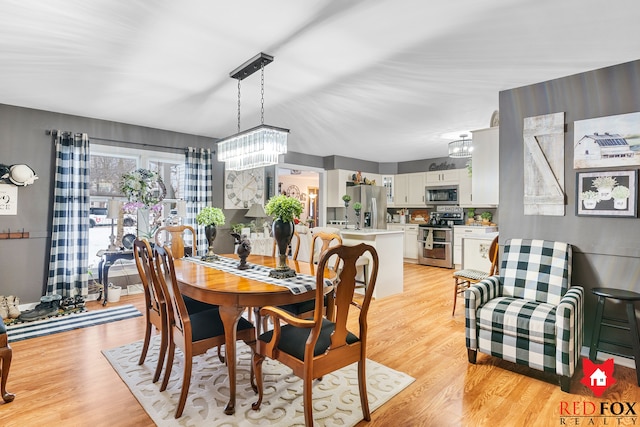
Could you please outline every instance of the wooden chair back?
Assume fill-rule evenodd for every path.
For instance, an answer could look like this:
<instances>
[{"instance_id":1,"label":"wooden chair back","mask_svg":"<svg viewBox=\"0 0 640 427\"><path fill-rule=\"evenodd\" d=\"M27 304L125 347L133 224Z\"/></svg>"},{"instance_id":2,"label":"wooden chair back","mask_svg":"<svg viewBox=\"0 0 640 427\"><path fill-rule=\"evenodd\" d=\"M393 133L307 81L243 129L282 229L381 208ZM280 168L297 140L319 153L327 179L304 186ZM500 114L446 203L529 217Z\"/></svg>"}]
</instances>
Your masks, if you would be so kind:
<instances>
[{"instance_id":1,"label":"wooden chair back","mask_svg":"<svg viewBox=\"0 0 640 427\"><path fill-rule=\"evenodd\" d=\"M252 405L253 409L259 409L263 397L262 366L265 357L277 360L291 368L295 374L303 379L305 424L309 426L313 425L312 404L312 388L313 380L358 361L358 373L361 405L365 421L370 419L366 388L366 366L367 316L378 273L378 256L375 247L362 243L355 246L339 246L331 247L322 252L316 273L316 286L315 309L313 319L300 319L287 312L276 307L263 307L260 311L262 316L269 315L274 317L274 329L260 336L256 343L253 365L256 376L259 396L257 402ZM358 322L359 328L355 333L346 328L356 286L357 260L366 253L371 257L371 274L362 304L359 308ZM334 282L334 302L327 307L327 317L323 315L324 302L325 270L334 257L338 257L341 268Z\"/></svg>"},{"instance_id":2,"label":"wooden chair back","mask_svg":"<svg viewBox=\"0 0 640 427\"><path fill-rule=\"evenodd\" d=\"M133 249L136 266L142 283L145 300L145 316L146 320L145 333L139 364L144 363L148 350L152 333L154 327L158 330L161 335L160 351L156 368L153 379L153 383L158 380L161 372L168 342L167 311L166 299L155 273L155 269L153 265L152 250L149 242L145 239L135 239Z\"/></svg>"},{"instance_id":3,"label":"wooden chair back","mask_svg":"<svg viewBox=\"0 0 640 427\"><path fill-rule=\"evenodd\" d=\"M489 250L489 259L491 262L491 266L489 272L488 271L489 276L497 275L498 271L498 264L499 252L498 235L492 241Z\"/></svg>"},{"instance_id":4,"label":"wooden chair back","mask_svg":"<svg viewBox=\"0 0 640 427\"><path fill-rule=\"evenodd\" d=\"M310 257L311 263L318 263L322 253L331 247L342 245L342 239L339 233L330 233L322 231L314 232L312 236L310 251ZM332 262L328 263L328 267L336 271L340 262L339 258L333 256Z\"/></svg>"},{"instance_id":5,"label":"wooden chair back","mask_svg":"<svg viewBox=\"0 0 640 427\"><path fill-rule=\"evenodd\" d=\"M158 228L155 234L155 244L161 247L166 245L170 247L173 258L183 258L185 255L185 240L184 235L185 231L190 231L192 244L191 256L195 256L197 253L197 247L196 240L197 242L196 231L192 226L186 225L166 225ZM168 235L168 241L166 238Z\"/></svg>"}]
</instances>

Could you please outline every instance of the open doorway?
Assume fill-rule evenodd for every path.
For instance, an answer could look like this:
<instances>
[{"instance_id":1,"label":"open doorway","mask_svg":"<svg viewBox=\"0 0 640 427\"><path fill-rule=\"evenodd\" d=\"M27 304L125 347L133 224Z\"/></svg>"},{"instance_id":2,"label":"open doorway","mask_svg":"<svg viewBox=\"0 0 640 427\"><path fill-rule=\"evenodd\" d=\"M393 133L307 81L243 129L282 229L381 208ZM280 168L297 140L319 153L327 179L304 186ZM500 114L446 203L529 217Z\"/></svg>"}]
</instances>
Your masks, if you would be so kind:
<instances>
[{"instance_id":1,"label":"open doorway","mask_svg":"<svg viewBox=\"0 0 640 427\"><path fill-rule=\"evenodd\" d=\"M301 222L312 227L321 225L324 220L321 207L321 191L322 186L321 182L324 174L322 170L313 170L302 167L298 167L290 165L279 165L276 170L275 191L276 194L284 194L296 198L301 201L303 207L303 211L300 217Z\"/></svg>"}]
</instances>

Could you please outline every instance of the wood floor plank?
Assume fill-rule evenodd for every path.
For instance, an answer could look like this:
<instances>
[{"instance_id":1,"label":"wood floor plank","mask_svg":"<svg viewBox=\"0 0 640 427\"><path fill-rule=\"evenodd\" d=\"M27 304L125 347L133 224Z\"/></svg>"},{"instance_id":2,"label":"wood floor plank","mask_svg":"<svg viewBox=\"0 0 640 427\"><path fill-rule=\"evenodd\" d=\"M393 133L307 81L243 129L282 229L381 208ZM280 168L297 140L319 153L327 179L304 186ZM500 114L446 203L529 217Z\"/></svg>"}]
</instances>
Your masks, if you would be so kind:
<instances>
[{"instance_id":1,"label":"wood floor plank","mask_svg":"<svg viewBox=\"0 0 640 427\"><path fill-rule=\"evenodd\" d=\"M413 376L416 381L372 414L371 423L361 422L357 426L541 426L560 425L560 402L565 401L591 402L599 405L601 401L640 402L640 389L635 382L635 370L616 365L614 373L617 383L600 398L595 398L590 390L580 383L581 367L574 377L570 395L561 391L554 375L546 374L480 354L476 365L468 364L464 336L464 302L459 299L456 315L452 318L453 289L452 270L408 264L404 264L404 294L373 301L369 317L368 358ZM103 356L101 350L126 344L143 338L144 319L140 317L13 343L14 356L7 388L17 396L13 403L0 404L0 425L16 427L50 425L85 426L150 426L154 424ZM143 295L122 296L119 304L134 304L142 311ZM590 424L584 419L581 425L619 425L611 417L607 424L600 418ZM90 301L89 310L103 309L100 304ZM632 425L629 420L624 420L620 425ZM349 324L355 325L353 317Z\"/></svg>"}]
</instances>

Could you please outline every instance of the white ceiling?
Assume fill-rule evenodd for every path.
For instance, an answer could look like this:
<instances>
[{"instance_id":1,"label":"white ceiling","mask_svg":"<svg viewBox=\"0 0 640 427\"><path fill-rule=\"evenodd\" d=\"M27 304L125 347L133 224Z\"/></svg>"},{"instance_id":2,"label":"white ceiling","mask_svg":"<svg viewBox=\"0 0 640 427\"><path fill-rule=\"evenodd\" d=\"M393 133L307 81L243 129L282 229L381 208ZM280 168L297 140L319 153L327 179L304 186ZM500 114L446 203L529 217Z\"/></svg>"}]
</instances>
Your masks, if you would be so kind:
<instances>
[{"instance_id":1,"label":"white ceiling","mask_svg":"<svg viewBox=\"0 0 640 427\"><path fill-rule=\"evenodd\" d=\"M321 156L339 155L381 162L392 162L446 156L446 142L456 139L462 131L488 127L493 110L497 110L499 91L638 59L640 55L639 0L451 0L247 0L225 1L197 0L0 0L0 103L60 112L219 138L237 131L237 83L228 73L261 51L276 57L265 69L265 123L291 129L288 150ZM260 73L242 81L242 131L260 122Z\"/></svg>"}]
</instances>

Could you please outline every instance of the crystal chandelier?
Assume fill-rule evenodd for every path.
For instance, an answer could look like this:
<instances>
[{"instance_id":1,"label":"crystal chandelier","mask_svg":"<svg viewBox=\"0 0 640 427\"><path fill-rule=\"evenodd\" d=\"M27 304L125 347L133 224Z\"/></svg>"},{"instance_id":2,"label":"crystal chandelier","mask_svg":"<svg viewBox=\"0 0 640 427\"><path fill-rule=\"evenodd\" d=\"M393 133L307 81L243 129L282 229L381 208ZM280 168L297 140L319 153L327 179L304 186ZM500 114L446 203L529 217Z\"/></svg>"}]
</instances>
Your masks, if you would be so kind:
<instances>
[{"instance_id":1,"label":"crystal chandelier","mask_svg":"<svg viewBox=\"0 0 640 427\"><path fill-rule=\"evenodd\" d=\"M467 134L460 135L461 139L449 143L448 146L449 157L456 158L470 158L472 155L473 148L471 139L466 139Z\"/></svg>"},{"instance_id":2,"label":"crystal chandelier","mask_svg":"<svg viewBox=\"0 0 640 427\"><path fill-rule=\"evenodd\" d=\"M238 80L238 133L218 142L217 159L223 161L227 170L239 171L264 166L278 164L279 155L287 153L287 139L289 130L264 124L264 67L273 61L273 56L260 53L230 73L230 77ZM261 125L242 132L240 130L240 91L241 81L259 69L261 70Z\"/></svg>"}]
</instances>

